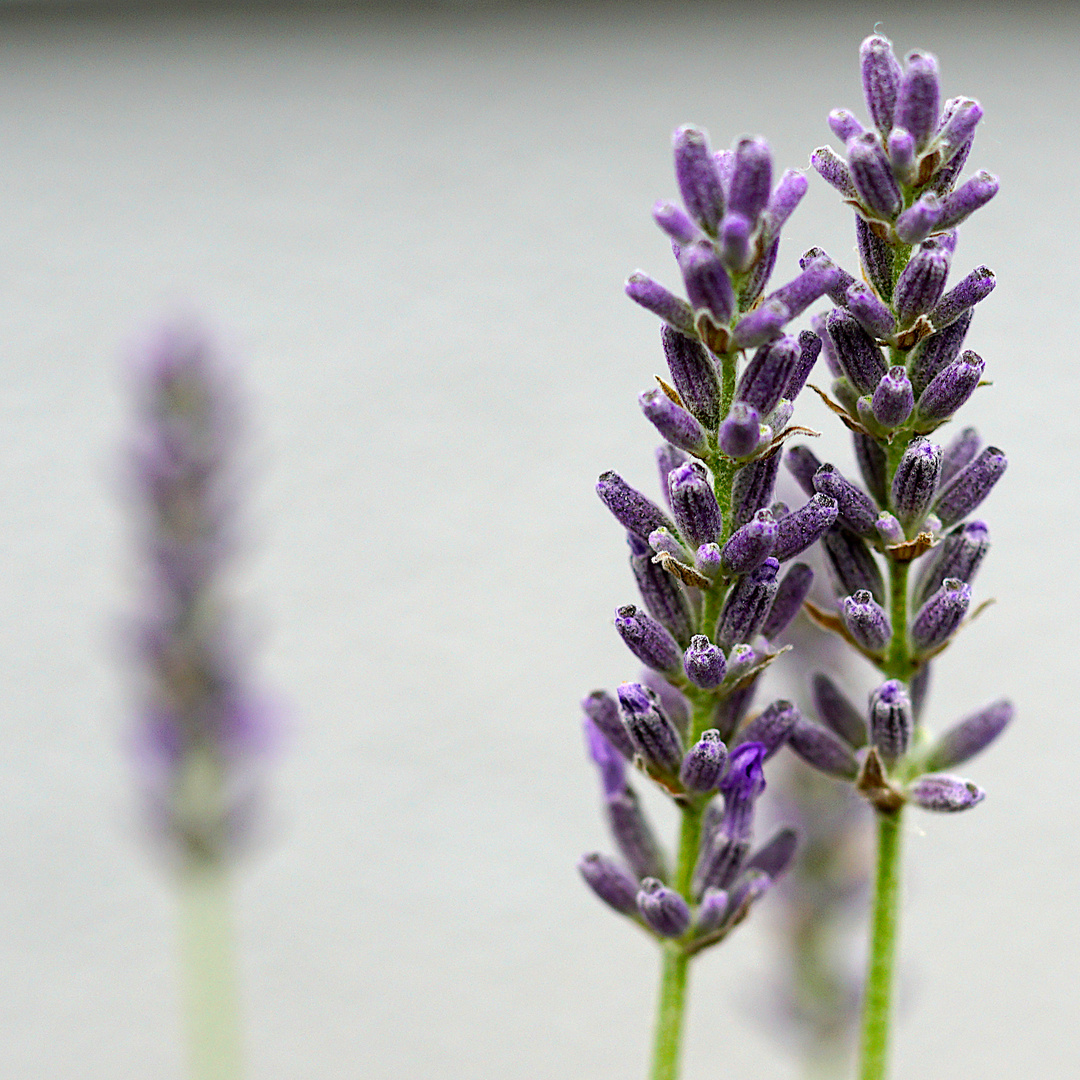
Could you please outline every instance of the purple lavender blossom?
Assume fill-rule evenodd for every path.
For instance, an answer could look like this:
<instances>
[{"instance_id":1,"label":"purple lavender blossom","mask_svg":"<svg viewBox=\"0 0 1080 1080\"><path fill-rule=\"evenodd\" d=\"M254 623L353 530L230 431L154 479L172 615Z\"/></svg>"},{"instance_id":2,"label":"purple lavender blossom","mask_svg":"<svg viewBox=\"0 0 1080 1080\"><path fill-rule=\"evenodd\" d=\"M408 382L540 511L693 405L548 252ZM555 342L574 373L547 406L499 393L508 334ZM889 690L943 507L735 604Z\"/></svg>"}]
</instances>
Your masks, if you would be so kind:
<instances>
[{"instance_id":1,"label":"purple lavender blossom","mask_svg":"<svg viewBox=\"0 0 1080 1080\"><path fill-rule=\"evenodd\" d=\"M956 812L971 808L984 800L986 794L973 783L960 778L946 775L923 775L916 780L908 787L907 794L910 801L925 809L940 812Z\"/></svg>"},{"instance_id":2,"label":"purple lavender blossom","mask_svg":"<svg viewBox=\"0 0 1080 1080\"><path fill-rule=\"evenodd\" d=\"M689 906L681 895L654 878L646 878L642 883L636 899L638 909L645 922L660 936L674 938L679 937L689 928L691 917Z\"/></svg>"},{"instance_id":3,"label":"purple lavender blossom","mask_svg":"<svg viewBox=\"0 0 1080 1080\"><path fill-rule=\"evenodd\" d=\"M638 881L627 870L614 860L599 853L591 853L583 856L578 864L579 872L600 899L622 914L632 915L637 913L637 894L639 890Z\"/></svg>"}]
</instances>

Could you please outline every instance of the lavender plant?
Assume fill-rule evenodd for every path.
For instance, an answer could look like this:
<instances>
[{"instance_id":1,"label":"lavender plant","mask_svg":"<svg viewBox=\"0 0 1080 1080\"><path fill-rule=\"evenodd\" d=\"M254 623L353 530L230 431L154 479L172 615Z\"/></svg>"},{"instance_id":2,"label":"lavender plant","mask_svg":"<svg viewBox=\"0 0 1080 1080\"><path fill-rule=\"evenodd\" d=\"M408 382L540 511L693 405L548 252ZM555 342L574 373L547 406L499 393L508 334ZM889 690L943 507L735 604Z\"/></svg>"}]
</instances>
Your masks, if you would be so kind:
<instances>
[{"instance_id":1,"label":"lavender plant","mask_svg":"<svg viewBox=\"0 0 1080 1080\"><path fill-rule=\"evenodd\" d=\"M676 1078L689 961L730 933L789 864L796 840L788 827L750 855L754 806L765 785L764 764L785 744L819 771L848 781L873 806L878 826L877 866L862 1041L861 1080L884 1078L897 921L901 820L908 802L936 812L968 809L984 797L978 786L947 773L986 746L1010 720L1011 706L998 701L934 740L921 724L931 664L969 619L973 579L989 543L985 523L968 520L1005 470L1005 456L966 427L943 447L935 436L981 385L984 362L963 346L974 306L994 288L993 272L981 266L946 291L959 225L997 192L997 180L982 172L958 184L982 111L977 101L956 97L941 107L936 60L913 52L902 67L887 40L874 35L862 45L862 80L873 128L840 109L828 119L847 156L819 147L810 162L854 210L863 281L858 281L818 247L803 255L799 277L767 293L783 226L807 188L805 177L789 169L773 187L771 155L762 138L744 138L714 154L702 130L684 126L674 136L675 173L682 203L658 202L653 217L672 241L687 300L638 271L626 283L630 297L658 316L670 380L641 395L642 410L664 440L657 454L665 509L611 471L600 476L598 494L626 532L641 604L618 608L615 629L648 672L643 681L592 693L584 702L589 749L599 769L609 824L622 860L587 854L579 869L598 896L655 937L663 955L652 1078ZM781 652L776 639L802 608L876 667L883 677L864 713L823 674L816 682L817 724L784 700L749 715L755 684ZM834 377L831 396L816 388L852 434L861 485L802 445L787 449L786 463L808 500L795 510L772 500L783 443L802 429L791 424L794 403L820 354ZM673 799L682 820L674 859L664 852L628 779L632 767ZM795 558L820 539L832 580L835 610L808 601L813 571ZM835 306L795 337L790 323L824 295Z\"/></svg>"}]
</instances>

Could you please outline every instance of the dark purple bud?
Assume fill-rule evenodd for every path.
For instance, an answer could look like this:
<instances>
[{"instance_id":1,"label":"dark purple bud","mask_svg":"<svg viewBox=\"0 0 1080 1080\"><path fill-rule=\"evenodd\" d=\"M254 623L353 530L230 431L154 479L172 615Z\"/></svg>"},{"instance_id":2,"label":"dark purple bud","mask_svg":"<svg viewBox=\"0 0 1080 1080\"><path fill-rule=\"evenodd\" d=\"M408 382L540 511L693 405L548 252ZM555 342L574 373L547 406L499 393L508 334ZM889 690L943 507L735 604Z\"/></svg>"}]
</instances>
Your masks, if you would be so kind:
<instances>
[{"instance_id":1,"label":"dark purple bud","mask_svg":"<svg viewBox=\"0 0 1080 1080\"><path fill-rule=\"evenodd\" d=\"M896 328L893 316L889 309L864 282L853 282L846 291L845 302L848 309L866 332L874 339L888 339Z\"/></svg>"},{"instance_id":2,"label":"dark purple bud","mask_svg":"<svg viewBox=\"0 0 1080 1080\"><path fill-rule=\"evenodd\" d=\"M858 250L865 275L879 295L886 300L890 300L893 292L893 257L892 248L883 240L875 234L869 223L860 217L856 217L856 234Z\"/></svg>"},{"instance_id":3,"label":"dark purple bud","mask_svg":"<svg viewBox=\"0 0 1080 1080\"><path fill-rule=\"evenodd\" d=\"M637 907L644 921L659 935L674 938L679 937L689 928L691 916L689 908L685 900L678 892L665 886L659 881L653 878L647 878L642 882L640 890L637 895Z\"/></svg>"},{"instance_id":4,"label":"dark purple bud","mask_svg":"<svg viewBox=\"0 0 1080 1080\"><path fill-rule=\"evenodd\" d=\"M952 228L962 222L972 213L990 201L997 193L999 189L998 178L985 171L979 171L966 182L943 199L941 217L937 226L941 229Z\"/></svg>"},{"instance_id":5,"label":"dark purple bud","mask_svg":"<svg viewBox=\"0 0 1080 1080\"><path fill-rule=\"evenodd\" d=\"M1013 706L1009 701L1002 699L965 718L939 738L927 756L925 766L931 772L950 768L965 762L980 752L994 740L1012 720Z\"/></svg>"},{"instance_id":6,"label":"dark purple bud","mask_svg":"<svg viewBox=\"0 0 1080 1080\"><path fill-rule=\"evenodd\" d=\"M839 518L852 530L862 536L876 536L875 526L878 512L878 508L867 494L844 477L832 464L826 463L814 475L813 482L815 490L836 500Z\"/></svg>"},{"instance_id":7,"label":"dark purple bud","mask_svg":"<svg viewBox=\"0 0 1080 1080\"><path fill-rule=\"evenodd\" d=\"M638 880L613 859L598 853L591 853L583 856L578 864L579 872L598 897L618 912L628 915L637 915L637 906Z\"/></svg>"},{"instance_id":8,"label":"dark purple bud","mask_svg":"<svg viewBox=\"0 0 1080 1080\"><path fill-rule=\"evenodd\" d=\"M772 184L771 176L772 166L771 157L767 143L763 139L746 137L736 143L734 164L729 189L728 205L731 212L740 214L753 225L768 203Z\"/></svg>"},{"instance_id":9,"label":"dark purple bud","mask_svg":"<svg viewBox=\"0 0 1080 1080\"><path fill-rule=\"evenodd\" d=\"M684 246L679 253L679 263L688 297L695 311L706 311L716 326L727 326L735 307L735 297L728 273L712 245L706 242Z\"/></svg>"},{"instance_id":10,"label":"dark purple bud","mask_svg":"<svg viewBox=\"0 0 1080 1080\"><path fill-rule=\"evenodd\" d=\"M945 111L947 117L937 133L936 140L941 147L942 163L948 162L963 148L970 145L976 127L983 115L983 111L978 101L968 98L958 98L947 101Z\"/></svg>"},{"instance_id":11,"label":"dark purple bud","mask_svg":"<svg viewBox=\"0 0 1080 1080\"><path fill-rule=\"evenodd\" d=\"M678 534L674 524L661 509L645 496L631 487L616 472L608 471L599 477L596 489L601 499L624 528L647 543L650 532L665 527L673 534Z\"/></svg>"},{"instance_id":12,"label":"dark purple bud","mask_svg":"<svg viewBox=\"0 0 1080 1080\"><path fill-rule=\"evenodd\" d=\"M916 584L913 596L915 604L920 605L939 589L945 578L958 579L970 585L990 546L989 531L984 522L976 521L956 527L930 555L927 563Z\"/></svg>"},{"instance_id":13,"label":"dark purple bud","mask_svg":"<svg viewBox=\"0 0 1080 1080\"><path fill-rule=\"evenodd\" d=\"M939 330L955 323L976 304L992 292L996 284L996 279L992 270L985 266L980 266L967 275L964 279L942 297L928 316L933 326ZM964 326L964 333L970 322L970 314Z\"/></svg>"},{"instance_id":14,"label":"dark purple bud","mask_svg":"<svg viewBox=\"0 0 1080 1080\"><path fill-rule=\"evenodd\" d=\"M814 476L822 467L822 463L806 445L800 444L788 449L785 455L785 464L791 474L799 485L808 495L813 496L816 491L814 484Z\"/></svg>"},{"instance_id":15,"label":"dark purple bud","mask_svg":"<svg viewBox=\"0 0 1080 1080\"><path fill-rule=\"evenodd\" d=\"M654 426L663 438L674 445L691 453L701 454L707 452L707 442L704 430L699 422L687 411L676 404L661 389L653 389L642 392L639 396L639 403L646 417Z\"/></svg>"},{"instance_id":16,"label":"dark purple bud","mask_svg":"<svg viewBox=\"0 0 1080 1080\"><path fill-rule=\"evenodd\" d=\"M883 761L890 766L907 752L914 726L912 706L906 687L898 680L888 680L871 693L869 707L870 734L872 743L877 749Z\"/></svg>"},{"instance_id":17,"label":"dark purple bud","mask_svg":"<svg viewBox=\"0 0 1080 1080\"><path fill-rule=\"evenodd\" d=\"M688 752L682 763L680 778L685 788L695 792L706 792L717 788L727 760L727 749L717 729L710 729L703 732L701 738Z\"/></svg>"},{"instance_id":18,"label":"dark purple bud","mask_svg":"<svg viewBox=\"0 0 1080 1080\"><path fill-rule=\"evenodd\" d=\"M863 126L849 110L843 109L834 109L828 114L827 121L832 132L844 145L853 137L860 134L865 130Z\"/></svg>"},{"instance_id":19,"label":"dark purple bud","mask_svg":"<svg viewBox=\"0 0 1080 1080\"><path fill-rule=\"evenodd\" d=\"M703 937L722 927L729 904L727 891L713 887L707 887L702 896L695 920L695 929L698 935Z\"/></svg>"},{"instance_id":20,"label":"dark purple bud","mask_svg":"<svg viewBox=\"0 0 1080 1080\"><path fill-rule=\"evenodd\" d=\"M962 344L972 319L972 313L969 309L961 314L945 328L927 337L913 349L909 363L909 376L917 399L936 375L946 368L959 355Z\"/></svg>"},{"instance_id":21,"label":"dark purple bud","mask_svg":"<svg viewBox=\"0 0 1080 1080\"><path fill-rule=\"evenodd\" d=\"M822 673L817 673L812 677L811 686L814 703L819 719L853 748L858 749L867 743L867 728L862 714L849 700L830 678Z\"/></svg>"},{"instance_id":22,"label":"dark purple bud","mask_svg":"<svg viewBox=\"0 0 1080 1080\"><path fill-rule=\"evenodd\" d=\"M582 708L586 715L607 740L612 745L628 760L632 759L635 751L620 717L618 706L613 696L603 690L596 690L584 698L581 703Z\"/></svg>"},{"instance_id":23,"label":"dark purple bud","mask_svg":"<svg viewBox=\"0 0 1080 1080\"><path fill-rule=\"evenodd\" d=\"M891 429L903 424L910 415L914 405L914 395L906 370L903 366L898 365L889 369L876 388L872 398L872 409L875 420L884 428Z\"/></svg>"},{"instance_id":24,"label":"dark purple bud","mask_svg":"<svg viewBox=\"0 0 1080 1080\"><path fill-rule=\"evenodd\" d=\"M591 719L585 718L584 729L588 751L600 774L603 791L606 799L619 794L627 787L625 777L627 760L612 744Z\"/></svg>"},{"instance_id":25,"label":"dark purple bud","mask_svg":"<svg viewBox=\"0 0 1080 1080\"><path fill-rule=\"evenodd\" d=\"M787 169L773 191L764 212L763 231L767 237L775 241L782 227L806 193L808 182L802 172L792 169Z\"/></svg>"},{"instance_id":26,"label":"dark purple bud","mask_svg":"<svg viewBox=\"0 0 1080 1080\"><path fill-rule=\"evenodd\" d=\"M657 671L668 672L676 670L681 665L681 650L671 633L656 620L633 605L626 605L617 609L615 621L616 628L626 645L641 662Z\"/></svg>"},{"instance_id":27,"label":"dark purple bud","mask_svg":"<svg viewBox=\"0 0 1080 1080\"><path fill-rule=\"evenodd\" d=\"M775 546L777 531L777 525L768 509L757 511L750 522L736 530L722 549L722 565L727 575L744 574L761 565L770 554Z\"/></svg>"},{"instance_id":28,"label":"dark purple bud","mask_svg":"<svg viewBox=\"0 0 1080 1080\"><path fill-rule=\"evenodd\" d=\"M728 415L719 427L719 445L724 454L735 459L747 458L756 451L761 441L762 434L760 416L756 410L742 402L734 402Z\"/></svg>"},{"instance_id":29,"label":"dark purple bud","mask_svg":"<svg viewBox=\"0 0 1080 1080\"><path fill-rule=\"evenodd\" d=\"M948 484L955 475L972 461L980 448L981 442L977 430L973 427L967 427L959 432L946 447L943 454L942 476L939 483L943 487Z\"/></svg>"},{"instance_id":30,"label":"dark purple bud","mask_svg":"<svg viewBox=\"0 0 1080 1080\"><path fill-rule=\"evenodd\" d=\"M860 50L862 81L866 103L872 120L883 136L887 135L894 125L894 118L899 90L903 73L889 40L879 35L873 35L863 41Z\"/></svg>"},{"instance_id":31,"label":"dark purple bud","mask_svg":"<svg viewBox=\"0 0 1080 1080\"><path fill-rule=\"evenodd\" d=\"M813 151L810 161L812 166L824 180L840 193L846 199L856 199L858 194L847 163L828 146L822 146Z\"/></svg>"},{"instance_id":32,"label":"dark purple bud","mask_svg":"<svg viewBox=\"0 0 1080 1080\"><path fill-rule=\"evenodd\" d=\"M945 528L961 520L974 510L987 496L1007 467L1007 460L1003 452L995 447L987 447L968 465L955 475L949 483L941 488L933 508Z\"/></svg>"},{"instance_id":33,"label":"dark purple bud","mask_svg":"<svg viewBox=\"0 0 1080 1080\"><path fill-rule=\"evenodd\" d=\"M743 402L756 410L760 416L765 416L776 407L800 357L800 347L795 338L786 335L777 341L760 346L742 374L735 393L735 400Z\"/></svg>"},{"instance_id":34,"label":"dark purple bud","mask_svg":"<svg viewBox=\"0 0 1080 1080\"><path fill-rule=\"evenodd\" d=\"M795 829L785 827L780 829L750 857L745 866L744 874L756 870L765 874L773 881L777 880L788 868L798 846L798 835Z\"/></svg>"},{"instance_id":35,"label":"dark purple bud","mask_svg":"<svg viewBox=\"0 0 1080 1080\"><path fill-rule=\"evenodd\" d=\"M973 351L968 350L936 376L925 389L919 400L918 417L921 423L942 421L953 415L971 396L979 383L985 368L984 361Z\"/></svg>"},{"instance_id":36,"label":"dark purple bud","mask_svg":"<svg viewBox=\"0 0 1080 1080\"><path fill-rule=\"evenodd\" d=\"M723 651L711 642L703 635L695 635L692 639L683 659L684 670L690 682L701 689L709 690L714 689L723 683L727 669L726 661Z\"/></svg>"},{"instance_id":37,"label":"dark purple bud","mask_svg":"<svg viewBox=\"0 0 1080 1080\"><path fill-rule=\"evenodd\" d=\"M886 458L884 450L874 439L859 432L853 432L853 443L855 455L863 481L872 496L879 505L887 502Z\"/></svg>"},{"instance_id":38,"label":"dark purple bud","mask_svg":"<svg viewBox=\"0 0 1080 1080\"><path fill-rule=\"evenodd\" d=\"M827 330L832 340L835 352L844 374L860 394L871 394L888 370L880 348L851 314L841 309L834 309L827 318Z\"/></svg>"},{"instance_id":39,"label":"dark purple bud","mask_svg":"<svg viewBox=\"0 0 1080 1080\"><path fill-rule=\"evenodd\" d=\"M665 775L677 775L683 758L683 748L679 734L671 720L657 706L654 695L640 683L624 683L618 687L617 692L625 726L635 749L650 766Z\"/></svg>"},{"instance_id":40,"label":"dark purple bud","mask_svg":"<svg viewBox=\"0 0 1080 1080\"><path fill-rule=\"evenodd\" d=\"M818 493L802 507L777 522L776 544L773 550L773 557L782 562L803 552L822 536L837 518L837 500L830 496Z\"/></svg>"},{"instance_id":41,"label":"dark purple bud","mask_svg":"<svg viewBox=\"0 0 1080 1080\"><path fill-rule=\"evenodd\" d=\"M605 803L609 828L617 847L636 878L651 877L666 878L666 867L660 846L645 816L635 793L627 787L623 792L607 799Z\"/></svg>"},{"instance_id":42,"label":"dark purple bud","mask_svg":"<svg viewBox=\"0 0 1080 1080\"><path fill-rule=\"evenodd\" d=\"M822 536L821 543L836 584L836 591L839 596L847 596L862 590L869 591L879 603L884 601L884 583L880 568L869 546L859 537L841 524L836 524Z\"/></svg>"},{"instance_id":43,"label":"dark purple bud","mask_svg":"<svg viewBox=\"0 0 1080 1080\"><path fill-rule=\"evenodd\" d=\"M844 599L842 613L845 626L854 641L869 652L876 653L882 650L891 638L892 628L888 616L869 591L862 590Z\"/></svg>"},{"instance_id":44,"label":"dark purple bud","mask_svg":"<svg viewBox=\"0 0 1080 1080\"><path fill-rule=\"evenodd\" d=\"M913 256L898 278L895 293L895 303L899 327L909 327L919 315L929 312L941 297L951 261L949 252L942 247L923 245Z\"/></svg>"},{"instance_id":45,"label":"dark purple bud","mask_svg":"<svg viewBox=\"0 0 1080 1080\"><path fill-rule=\"evenodd\" d=\"M830 731L800 717L789 737L789 746L796 754L813 767L828 775L851 780L857 776L859 765L852 748Z\"/></svg>"},{"instance_id":46,"label":"dark purple bud","mask_svg":"<svg viewBox=\"0 0 1080 1080\"><path fill-rule=\"evenodd\" d=\"M732 484L732 522L737 528L747 523L757 511L766 507L771 503L780 459L780 450L776 450L745 465L736 472Z\"/></svg>"},{"instance_id":47,"label":"dark purple bud","mask_svg":"<svg viewBox=\"0 0 1080 1080\"><path fill-rule=\"evenodd\" d=\"M927 192L917 202L898 217L895 227L897 235L904 243L913 245L922 242L932 233L941 217L941 202L933 192Z\"/></svg>"},{"instance_id":48,"label":"dark purple bud","mask_svg":"<svg viewBox=\"0 0 1080 1080\"><path fill-rule=\"evenodd\" d=\"M666 201L658 201L653 207L652 212L655 221L668 236L679 245L686 245L701 239L701 233L692 220L676 204Z\"/></svg>"},{"instance_id":49,"label":"dark purple bud","mask_svg":"<svg viewBox=\"0 0 1080 1080\"><path fill-rule=\"evenodd\" d=\"M907 795L909 800L924 809L940 812L955 812L971 808L985 799L985 792L973 783L957 777L942 775L922 775L907 788Z\"/></svg>"},{"instance_id":50,"label":"dark purple bud","mask_svg":"<svg viewBox=\"0 0 1080 1080\"><path fill-rule=\"evenodd\" d=\"M799 333L798 341L800 348L800 354L783 393L783 397L793 402L805 385L816 361L822 349L822 340L814 331L804 330Z\"/></svg>"},{"instance_id":51,"label":"dark purple bud","mask_svg":"<svg viewBox=\"0 0 1080 1080\"><path fill-rule=\"evenodd\" d=\"M764 747L764 760L768 760L777 753L787 740L800 716L799 711L792 702L785 700L776 700L738 732L738 744L759 743Z\"/></svg>"},{"instance_id":52,"label":"dark purple bud","mask_svg":"<svg viewBox=\"0 0 1080 1080\"><path fill-rule=\"evenodd\" d=\"M670 325L684 333L692 335L696 333L692 307L676 296L642 271L636 271L627 280L625 287L626 294L637 303L662 319Z\"/></svg>"},{"instance_id":53,"label":"dark purple bud","mask_svg":"<svg viewBox=\"0 0 1080 1080\"><path fill-rule=\"evenodd\" d=\"M670 502L676 522L682 535L694 550L703 544L716 542L720 537L723 525L719 506L708 479L705 468L695 462L683 464L669 475Z\"/></svg>"},{"instance_id":54,"label":"dark purple bud","mask_svg":"<svg viewBox=\"0 0 1080 1080\"><path fill-rule=\"evenodd\" d=\"M774 558L768 558L759 566L738 578L728 594L721 612L715 637L716 643L722 648L729 648L736 643L747 642L759 631L765 620L777 590L776 576L779 564Z\"/></svg>"},{"instance_id":55,"label":"dark purple bud","mask_svg":"<svg viewBox=\"0 0 1080 1080\"><path fill-rule=\"evenodd\" d=\"M699 342L664 325L662 329L662 342L669 370L676 388L686 408L708 429L715 430L720 420L721 389L715 363L706 350Z\"/></svg>"},{"instance_id":56,"label":"dark purple bud","mask_svg":"<svg viewBox=\"0 0 1080 1080\"><path fill-rule=\"evenodd\" d=\"M753 348L773 339L779 335L783 327L790 319L790 311L781 301L769 299L765 301L737 323L733 331L733 340L738 348Z\"/></svg>"},{"instance_id":57,"label":"dark purple bud","mask_svg":"<svg viewBox=\"0 0 1080 1080\"><path fill-rule=\"evenodd\" d=\"M944 644L958 628L967 612L971 598L971 587L958 579L946 578L939 589L919 608L911 627L911 639L917 651L928 652Z\"/></svg>"},{"instance_id":58,"label":"dark purple bud","mask_svg":"<svg viewBox=\"0 0 1080 1080\"><path fill-rule=\"evenodd\" d=\"M866 132L850 141L848 145L848 164L852 179L863 204L872 214L881 219L891 221L903 207L902 196L879 138L874 132Z\"/></svg>"},{"instance_id":59,"label":"dark purple bud","mask_svg":"<svg viewBox=\"0 0 1080 1080\"><path fill-rule=\"evenodd\" d=\"M937 127L940 111L940 93L936 58L929 53L911 52L906 59L906 67L899 87L894 118L895 126L904 128L915 137L917 150L922 150Z\"/></svg>"},{"instance_id":60,"label":"dark purple bud","mask_svg":"<svg viewBox=\"0 0 1080 1080\"><path fill-rule=\"evenodd\" d=\"M750 238L754 227L743 215L736 213L728 213L721 223L718 245L719 249L719 258L723 266L733 274L743 273L748 269L752 261Z\"/></svg>"},{"instance_id":61,"label":"dark purple bud","mask_svg":"<svg viewBox=\"0 0 1080 1080\"><path fill-rule=\"evenodd\" d=\"M678 580L661 565L653 561L653 550L631 534L627 534L632 538L630 563L643 603L649 614L666 628L679 643L684 644L693 636L693 618L687 596Z\"/></svg>"},{"instance_id":62,"label":"dark purple bud","mask_svg":"<svg viewBox=\"0 0 1080 1080\"><path fill-rule=\"evenodd\" d=\"M829 256L822 254L811 261L799 276L773 293L771 298L778 299L786 305L792 318L797 317L819 298L834 290L839 283L842 275L840 269Z\"/></svg>"},{"instance_id":63,"label":"dark purple bud","mask_svg":"<svg viewBox=\"0 0 1080 1080\"><path fill-rule=\"evenodd\" d=\"M813 570L806 563L793 563L779 583L777 592L765 621L761 628L761 634L770 641L783 632L799 612L811 588L813 577Z\"/></svg>"},{"instance_id":64,"label":"dark purple bud","mask_svg":"<svg viewBox=\"0 0 1080 1080\"><path fill-rule=\"evenodd\" d=\"M894 177L902 184L909 184L915 179L916 171L916 145L914 136L904 128L894 128L888 135L886 142L886 150L892 169Z\"/></svg>"},{"instance_id":65,"label":"dark purple bud","mask_svg":"<svg viewBox=\"0 0 1080 1080\"><path fill-rule=\"evenodd\" d=\"M692 218L710 235L715 236L719 222L724 212L724 194L716 162L710 150L706 134L701 129L691 126L682 126L674 132L673 141L676 179L684 205Z\"/></svg>"},{"instance_id":66,"label":"dark purple bud","mask_svg":"<svg viewBox=\"0 0 1080 1080\"><path fill-rule=\"evenodd\" d=\"M901 523L907 528L923 520L933 500L940 476L942 456L942 448L921 437L915 437L904 451L895 473L892 484L892 500L894 512Z\"/></svg>"}]
</instances>

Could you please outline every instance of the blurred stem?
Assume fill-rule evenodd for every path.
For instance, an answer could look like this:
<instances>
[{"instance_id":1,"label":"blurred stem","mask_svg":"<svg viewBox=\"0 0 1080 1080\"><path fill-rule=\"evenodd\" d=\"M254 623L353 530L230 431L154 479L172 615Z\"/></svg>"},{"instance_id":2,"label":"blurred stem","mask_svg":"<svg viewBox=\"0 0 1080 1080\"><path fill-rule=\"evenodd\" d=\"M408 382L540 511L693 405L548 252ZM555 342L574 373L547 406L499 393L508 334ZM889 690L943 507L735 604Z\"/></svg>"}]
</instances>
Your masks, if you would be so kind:
<instances>
[{"instance_id":1,"label":"blurred stem","mask_svg":"<svg viewBox=\"0 0 1080 1080\"><path fill-rule=\"evenodd\" d=\"M688 971L690 958L677 942L666 942L663 946L663 959L654 1046L654 1052L650 1080L677 1080L679 1072L679 1056L683 1023L685 1011Z\"/></svg>"},{"instance_id":2,"label":"blurred stem","mask_svg":"<svg viewBox=\"0 0 1080 1080\"><path fill-rule=\"evenodd\" d=\"M191 1080L238 1080L242 1076L239 1010L233 955L233 938L227 873L223 859L188 855L178 875L180 914L180 943L185 1011L187 1016Z\"/></svg>"}]
</instances>

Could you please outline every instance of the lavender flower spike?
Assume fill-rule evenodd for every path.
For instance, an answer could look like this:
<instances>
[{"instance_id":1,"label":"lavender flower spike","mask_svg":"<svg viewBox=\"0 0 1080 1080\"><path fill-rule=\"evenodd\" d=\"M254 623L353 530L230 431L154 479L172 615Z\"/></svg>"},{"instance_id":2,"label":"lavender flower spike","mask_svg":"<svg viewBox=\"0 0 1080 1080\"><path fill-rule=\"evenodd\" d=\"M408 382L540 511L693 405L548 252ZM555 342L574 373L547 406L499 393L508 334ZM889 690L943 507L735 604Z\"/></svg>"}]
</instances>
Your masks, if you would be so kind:
<instances>
[{"instance_id":1,"label":"lavender flower spike","mask_svg":"<svg viewBox=\"0 0 1080 1080\"><path fill-rule=\"evenodd\" d=\"M861 536L875 536L878 509L868 495L845 478L832 464L826 463L814 475L813 482L815 490L836 500L839 516L848 527Z\"/></svg>"},{"instance_id":2,"label":"lavender flower spike","mask_svg":"<svg viewBox=\"0 0 1080 1080\"><path fill-rule=\"evenodd\" d=\"M943 200L938 228L942 229L953 228L992 199L999 191L999 183L996 177L985 171L980 171Z\"/></svg>"},{"instance_id":3,"label":"lavender flower spike","mask_svg":"<svg viewBox=\"0 0 1080 1080\"><path fill-rule=\"evenodd\" d=\"M956 812L971 808L985 799L985 792L969 781L956 777L945 775L925 775L920 777L909 786L907 795L911 802L925 809L940 812Z\"/></svg>"},{"instance_id":4,"label":"lavender flower spike","mask_svg":"<svg viewBox=\"0 0 1080 1080\"><path fill-rule=\"evenodd\" d=\"M826 774L853 781L858 771L858 762L852 748L830 731L800 717L789 736L788 744L795 753L813 767Z\"/></svg>"},{"instance_id":5,"label":"lavender flower spike","mask_svg":"<svg viewBox=\"0 0 1080 1080\"><path fill-rule=\"evenodd\" d=\"M618 705L613 696L603 690L595 690L583 699L581 705L587 717L603 735L627 760L632 759L635 751L620 717Z\"/></svg>"},{"instance_id":6,"label":"lavender flower spike","mask_svg":"<svg viewBox=\"0 0 1080 1080\"><path fill-rule=\"evenodd\" d=\"M1002 699L965 718L942 735L932 747L925 760L925 769L934 772L950 768L963 763L976 755L993 741L1012 720L1013 706L1009 701Z\"/></svg>"},{"instance_id":7,"label":"lavender flower spike","mask_svg":"<svg viewBox=\"0 0 1080 1080\"><path fill-rule=\"evenodd\" d=\"M600 899L622 914L637 915L637 895L639 888L637 880L629 872L613 859L598 853L591 853L583 856L578 864L579 872Z\"/></svg>"},{"instance_id":8,"label":"lavender flower spike","mask_svg":"<svg viewBox=\"0 0 1080 1080\"><path fill-rule=\"evenodd\" d=\"M689 928L691 917L689 908L685 900L678 892L665 886L659 881L653 878L646 878L642 883L636 901L639 912L646 923L659 935L672 938L680 937Z\"/></svg>"},{"instance_id":9,"label":"lavender flower spike","mask_svg":"<svg viewBox=\"0 0 1080 1080\"><path fill-rule=\"evenodd\" d=\"M815 707L822 722L854 748L858 749L865 745L868 737L866 723L861 713L848 699L828 676L819 672L812 677L811 685Z\"/></svg>"},{"instance_id":10,"label":"lavender flower spike","mask_svg":"<svg viewBox=\"0 0 1080 1080\"><path fill-rule=\"evenodd\" d=\"M859 196L849 168L846 162L841 158L829 146L822 146L814 150L810 160L812 166L824 180L837 190L845 199L854 199Z\"/></svg>"},{"instance_id":11,"label":"lavender flower spike","mask_svg":"<svg viewBox=\"0 0 1080 1080\"><path fill-rule=\"evenodd\" d=\"M728 416L721 425L719 431L719 447L726 455L737 460L748 457L756 451L761 442L762 431L760 414L752 407L742 402L736 401L732 406Z\"/></svg>"},{"instance_id":12,"label":"lavender flower spike","mask_svg":"<svg viewBox=\"0 0 1080 1080\"><path fill-rule=\"evenodd\" d=\"M711 243L692 243L679 251L679 263L688 297L696 312L705 311L716 326L727 326L735 307L735 298L730 278L721 259L717 254Z\"/></svg>"},{"instance_id":13,"label":"lavender flower spike","mask_svg":"<svg viewBox=\"0 0 1080 1080\"><path fill-rule=\"evenodd\" d=\"M628 787L622 792L607 798L605 805L611 834L620 852L634 874L639 878L649 877L666 878L665 860L659 844L643 812L637 797L633 790Z\"/></svg>"}]
</instances>

